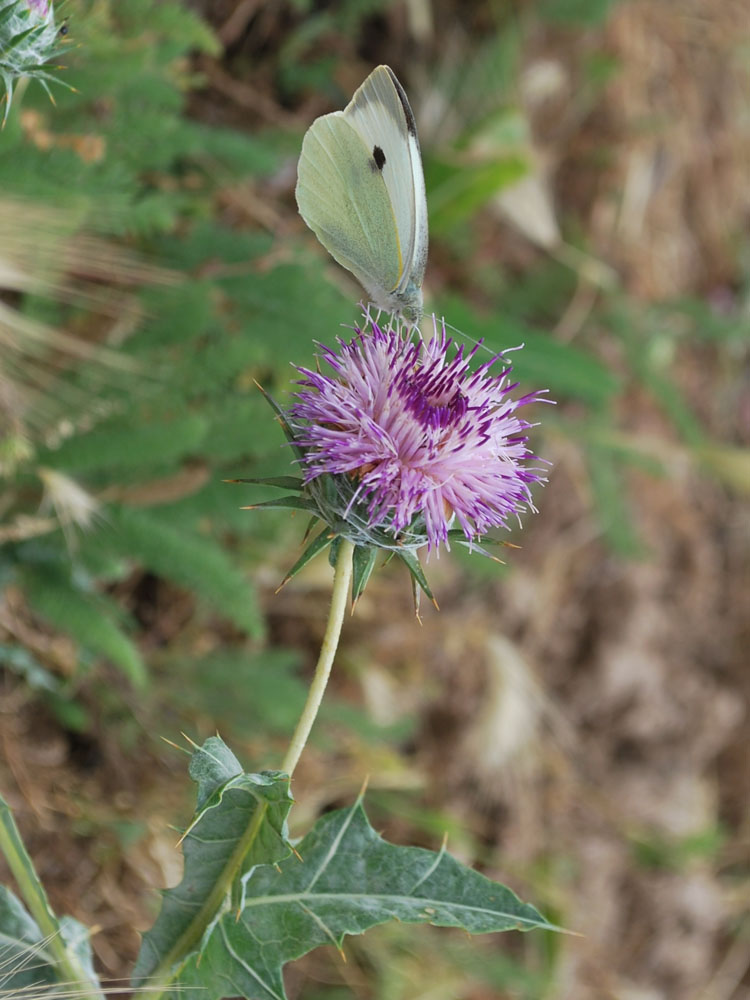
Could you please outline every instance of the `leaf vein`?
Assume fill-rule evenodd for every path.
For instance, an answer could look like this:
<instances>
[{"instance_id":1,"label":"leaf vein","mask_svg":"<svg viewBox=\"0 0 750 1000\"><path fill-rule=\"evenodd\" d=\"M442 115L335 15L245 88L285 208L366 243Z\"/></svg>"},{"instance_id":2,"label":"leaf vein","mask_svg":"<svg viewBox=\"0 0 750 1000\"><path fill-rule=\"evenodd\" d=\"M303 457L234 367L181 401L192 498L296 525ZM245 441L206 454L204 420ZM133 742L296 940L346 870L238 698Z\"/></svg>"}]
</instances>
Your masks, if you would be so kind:
<instances>
[{"instance_id":1,"label":"leaf vein","mask_svg":"<svg viewBox=\"0 0 750 1000\"><path fill-rule=\"evenodd\" d=\"M227 937L224 927L220 922L219 927L220 927L224 946L236 962L262 987L272 996L279 1000L287 1000L284 996L278 993L249 965L240 957L232 947Z\"/></svg>"},{"instance_id":2,"label":"leaf vein","mask_svg":"<svg viewBox=\"0 0 750 1000\"><path fill-rule=\"evenodd\" d=\"M351 823L354 817L356 808L359 804L359 799L349 812L344 823L332 843L317 872L315 872L311 880L303 893L304 896L311 890L335 856L339 846Z\"/></svg>"},{"instance_id":3,"label":"leaf vein","mask_svg":"<svg viewBox=\"0 0 750 1000\"><path fill-rule=\"evenodd\" d=\"M474 905L429 897L417 897L400 894L380 893L350 893L320 892L311 894L306 890L300 893L259 896L246 899L244 910L263 905L277 905L287 903L298 903L303 896L306 900L308 906L314 901L344 900L351 901L381 901L405 904L411 906L418 905L422 910L425 905L497 918L504 918L522 924L543 927L547 925L543 918L530 918L511 911L496 910Z\"/></svg>"},{"instance_id":4,"label":"leaf vein","mask_svg":"<svg viewBox=\"0 0 750 1000\"><path fill-rule=\"evenodd\" d=\"M299 900L297 904L319 927L322 931L331 941L338 948L338 940L334 933L322 919L312 910Z\"/></svg>"},{"instance_id":5,"label":"leaf vein","mask_svg":"<svg viewBox=\"0 0 750 1000\"><path fill-rule=\"evenodd\" d=\"M437 855L431 864L413 886L410 892L411 896L416 892L417 888L425 882L435 871L441 862L446 852L446 845L443 843Z\"/></svg>"}]
</instances>

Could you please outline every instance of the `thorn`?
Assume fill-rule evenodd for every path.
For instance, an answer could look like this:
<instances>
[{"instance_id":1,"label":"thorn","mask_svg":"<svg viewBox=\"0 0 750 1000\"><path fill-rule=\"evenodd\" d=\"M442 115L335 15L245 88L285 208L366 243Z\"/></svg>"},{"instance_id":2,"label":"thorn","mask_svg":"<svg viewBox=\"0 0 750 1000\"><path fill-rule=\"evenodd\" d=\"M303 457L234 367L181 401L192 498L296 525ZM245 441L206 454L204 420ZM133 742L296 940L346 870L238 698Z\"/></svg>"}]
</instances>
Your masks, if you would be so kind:
<instances>
[{"instance_id":1,"label":"thorn","mask_svg":"<svg viewBox=\"0 0 750 1000\"><path fill-rule=\"evenodd\" d=\"M279 594L282 589L284 588L291 578L290 576L286 576L282 581L278 587L274 592L274 596L275 595Z\"/></svg>"},{"instance_id":2,"label":"thorn","mask_svg":"<svg viewBox=\"0 0 750 1000\"><path fill-rule=\"evenodd\" d=\"M366 793L367 788L369 784L370 776L371 775L367 774L364 779L357 797L357 802L361 801Z\"/></svg>"},{"instance_id":3,"label":"thorn","mask_svg":"<svg viewBox=\"0 0 750 1000\"><path fill-rule=\"evenodd\" d=\"M160 739L168 745L182 753L189 755L189 751L185 748L182 747L171 740L161 735Z\"/></svg>"},{"instance_id":4,"label":"thorn","mask_svg":"<svg viewBox=\"0 0 750 1000\"><path fill-rule=\"evenodd\" d=\"M433 605L437 611L440 611L440 609L436 598L434 596L430 598Z\"/></svg>"},{"instance_id":5,"label":"thorn","mask_svg":"<svg viewBox=\"0 0 750 1000\"><path fill-rule=\"evenodd\" d=\"M237 509L244 510L252 510L257 508L257 505L245 505L247 506L242 506Z\"/></svg>"},{"instance_id":6,"label":"thorn","mask_svg":"<svg viewBox=\"0 0 750 1000\"><path fill-rule=\"evenodd\" d=\"M503 540L501 544L505 547L507 547L520 550L523 546L507 541Z\"/></svg>"},{"instance_id":7,"label":"thorn","mask_svg":"<svg viewBox=\"0 0 750 1000\"><path fill-rule=\"evenodd\" d=\"M342 946L338 945L337 946L337 947L339 954L341 958L345 965L347 962L347 958Z\"/></svg>"},{"instance_id":8,"label":"thorn","mask_svg":"<svg viewBox=\"0 0 750 1000\"><path fill-rule=\"evenodd\" d=\"M302 856L296 848L297 847L291 846L291 848L292 852L297 859L302 864L304 860Z\"/></svg>"},{"instance_id":9,"label":"thorn","mask_svg":"<svg viewBox=\"0 0 750 1000\"><path fill-rule=\"evenodd\" d=\"M185 733L181 731L181 734L184 738L194 750L199 750L200 746L196 743Z\"/></svg>"}]
</instances>

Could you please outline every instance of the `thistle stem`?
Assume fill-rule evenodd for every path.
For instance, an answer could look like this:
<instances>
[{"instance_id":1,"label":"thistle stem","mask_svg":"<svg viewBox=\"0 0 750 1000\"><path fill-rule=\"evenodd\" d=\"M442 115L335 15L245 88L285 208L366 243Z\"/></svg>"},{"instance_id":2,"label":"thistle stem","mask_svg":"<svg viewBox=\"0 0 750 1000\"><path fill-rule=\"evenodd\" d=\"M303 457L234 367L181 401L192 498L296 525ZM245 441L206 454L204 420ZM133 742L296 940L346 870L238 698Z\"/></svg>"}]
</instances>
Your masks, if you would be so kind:
<instances>
[{"instance_id":1,"label":"thistle stem","mask_svg":"<svg viewBox=\"0 0 750 1000\"><path fill-rule=\"evenodd\" d=\"M0 852L4 855L30 913L42 933L44 948L51 957L59 982L73 989L75 995L83 1000L101 1000L102 994L92 981L72 948L68 947L62 936L59 923L51 908L45 891L26 850L9 806L0 795Z\"/></svg>"},{"instance_id":2,"label":"thistle stem","mask_svg":"<svg viewBox=\"0 0 750 1000\"><path fill-rule=\"evenodd\" d=\"M309 690L307 700L281 767L291 777L305 746L321 704L337 648L347 602L348 594L352 573L353 544L341 537L336 567L328 621L312 683Z\"/></svg>"},{"instance_id":3,"label":"thistle stem","mask_svg":"<svg viewBox=\"0 0 750 1000\"><path fill-rule=\"evenodd\" d=\"M209 896L191 923L163 958L146 985L134 994L134 1000L159 1000L199 942L203 933L232 888L233 882L242 870L243 860L250 852L261 829L267 810L267 804L259 806L232 856ZM342 538L336 564L330 611L318 661L306 703L282 764L282 770L291 776L300 758L320 707L337 648L346 607L352 572L353 544Z\"/></svg>"}]
</instances>

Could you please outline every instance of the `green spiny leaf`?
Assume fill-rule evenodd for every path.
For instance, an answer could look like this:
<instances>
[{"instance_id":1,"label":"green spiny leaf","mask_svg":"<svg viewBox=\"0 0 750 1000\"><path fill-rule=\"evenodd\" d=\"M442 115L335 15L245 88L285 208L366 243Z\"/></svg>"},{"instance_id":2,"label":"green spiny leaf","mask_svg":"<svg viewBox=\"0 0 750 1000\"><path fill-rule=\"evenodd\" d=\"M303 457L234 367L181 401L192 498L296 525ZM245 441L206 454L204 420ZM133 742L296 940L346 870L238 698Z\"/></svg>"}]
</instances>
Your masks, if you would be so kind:
<instances>
[{"instance_id":1,"label":"green spiny leaf","mask_svg":"<svg viewBox=\"0 0 750 1000\"><path fill-rule=\"evenodd\" d=\"M304 456L304 452L296 443L292 429L288 422L286 413L279 405L263 388L259 386L261 392L276 414L287 439L292 445L294 451L298 459L303 460Z\"/></svg>"},{"instance_id":2,"label":"green spiny leaf","mask_svg":"<svg viewBox=\"0 0 750 1000\"><path fill-rule=\"evenodd\" d=\"M43 934L17 898L4 886L0 886L0 936L2 940L2 956L3 966L0 972L0 987L5 995L32 987L41 993L45 986L51 986L57 983L53 956L45 949Z\"/></svg>"},{"instance_id":3,"label":"green spiny leaf","mask_svg":"<svg viewBox=\"0 0 750 1000\"><path fill-rule=\"evenodd\" d=\"M334 536L330 528L326 525L322 531L315 537L285 576L284 583L291 579L318 554L333 542Z\"/></svg>"},{"instance_id":4,"label":"green spiny leaf","mask_svg":"<svg viewBox=\"0 0 750 1000\"><path fill-rule=\"evenodd\" d=\"M374 568L377 557L377 551L376 547L359 545L354 547L353 560L352 583L352 607L358 601L365 589Z\"/></svg>"},{"instance_id":5,"label":"green spiny leaf","mask_svg":"<svg viewBox=\"0 0 750 1000\"><path fill-rule=\"evenodd\" d=\"M93 969L88 928L66 915L58 919L51 908L45 892L22 840L8 803L0 795L0 848L33 915L29 915L15 896L6 887L0 887L0 939L2 946L0 969L0 987L3 996L14 995L16 990L30 989L30 993L38 991L40 986L65 983L69 988L73 987L80 1000L100 1000L98 981Z\"/></svg>"},{"instance_id":6,"label":"green spiny leaf","mask_svg":"<svg viewBox=\"0 0 750 1000\"><path fill-rule=\"evenodd\" d=\"M521 902L511 890L460 864L443 850L438 852L389 844L372 829L359 799L352 808L324 815L297 848L295 855L275 866L263 866L244 878L240 913L225 913L207 935L200 957L193 956L179 975L179 986L205 988L207 1000L238 994L252 1000L281 1000L286 997L282 976L283 965L321 945L333 944L340 948L345 937L391 920L462 928L471 934L539 928L555 929L533 906Z\"/></svg>"},{"instance_id":7,"label":"green spiny leaf","mask_svg":"<svg viewBox=\"0 0 750 1000\"><path fill-rule=\"evenodd\" d=\"M257 510L262 509L288 509L299 510L313 513L317 513L317 506L311 501L302 497L288 496L276 499L249 505L247 509Z\"/></svg>"},{"instance_id":8,"label":"green spiny leaf","mask_svg":"<svg viewBox=\"0 0 750 1000\"><path fill-rule=\"evenodd\" d=\"M426 595L435 604L435 598L430 588L423 570L416 554L408 550L396 551L396 556L405 564L409 571L413 581Z\"/></svg>"},{"instance_id":9,"label":"green spiny leaf","mask_svg":"<svg viewBox=\"0 0 750 1000\"><path fill-rule=\"evenodd\" d=\"M276 487L286 489L296 489L302 491L304 484L302 479L289 476L281 476L279 477L257 478L241 478L226 480L226 482L233 483L253 484Z\"/></svg>"},{"instance_id":10,"label":"green spiny leaf","mask_svg":"<svg viewBox=\"0 0 750 1000\"><path fill-rule=\"evenodd\" d=\"M290 853L286 829L286 818L292 801L289 791L289 777L279 772L244 774L238 761L219 737L212 737L195 750L189 772L198 785L198 808L183 839L184 875L178 886L165 892L162 909L154 926L144 937L134 973L134 983L143 982L146 978L165 974L197 946L209 926L228 903L228 892L238 873L250 875L264 866L277 864Z\"/></svg>"}]
</instances>

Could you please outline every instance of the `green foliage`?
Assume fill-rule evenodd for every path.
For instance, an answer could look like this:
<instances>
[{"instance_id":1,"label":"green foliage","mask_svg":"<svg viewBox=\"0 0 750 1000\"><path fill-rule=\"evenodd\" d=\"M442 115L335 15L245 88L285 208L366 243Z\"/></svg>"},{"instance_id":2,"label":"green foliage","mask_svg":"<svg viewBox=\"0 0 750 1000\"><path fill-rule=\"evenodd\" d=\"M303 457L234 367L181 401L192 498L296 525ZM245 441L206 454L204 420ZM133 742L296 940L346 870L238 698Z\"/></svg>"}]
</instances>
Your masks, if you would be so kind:
<instances>
[{"instance_id":1,"label":"green foliage","mask_svg":"<svg viewBox=\"0 0 750 1000\"><path fill-rule=\"evenodd\" d=\"M544 928L553 929L534 908L521 902L510 890L459 864L448 853L393 846L379 837L370 825L359 799L353 807L324 815L297 847L297 855L274 866L266 865L245 881L239 919L235 913L224 915L210 933L198 960L193 958L179 978L182 985L205 988L213 1000L234 992L253 1000L267 1000L285 996L281 971L284 964L320 946L333 944L341 948L344 938L388 921L460 928L471 934Z\"/></svg>"},{"instance_id":2,"label":"green foliage","mask_svg":"<svg viewBox=\"0 0 750 1000\"><path fill-rule=\"evenodd\" d=\"M681 837L668 837L656 832L649 834L645 833L631 837L631 848L636 860L643 868L676 871L684 870L693 864L713 861L719 854L725 842L726 834L720 827L710 827Z\"/></svg>"},{"instance_id":3,"label":"green foliage","mask_svg":"<svg viewBox=\"0 0 750 1000\"><path fill-rule=\"evenodd\" d=\"M120 613L117 605L100 594L86 592L84 586L76 585L49 566L39 569L28 566L21 577L31 606L42 618L55 627L67 632L89 650L109 660L121 669L133 684L140 687L145 683L146 673L140 652L116 621Z\"/></svg>"},{"instance_id":4,"label":"green foliage","mask_svg":"<svg viewBox=\"0 0 750 1000\"><path fill-rule=\"evenodd\" d=\"M82 433L64 441L60 447L50 451L39 453L39 461L45 465L67 470L77 475L95 470L105 471L147 467L151 465L170 466L186 455L197 452L208 429L208 422L197 414L153 424L133 427L124 416L101 424L91 431Z\"/></svg>"},{"instance_id":5,"label":"green foliage","mask_svg":"<svg viewBox=\"0 0 750 1000\"><path fill-rule=\"evenodd\" d=\"M281 969L288 962L323 944L342 945L344 938L391 920L461 928L472 934L536 928L554 929L532 906L522 903L512 891L465 867L446 853L390 845L372 829L359 798L352 807L324 815L292 852L286 839L285 819L290 803L286 776L270 773L255 775L241 773L237 760L219 738L211 738L192 755L191 775L198 784L198 809L184 837L185 874L181 885L165 893L162 911L153 929L145 937L134 975L136 985L151 977L182 987L181 996L199 987L215 1000L232 993L253 1000L277 1000L285 996ZM223 902L232 885L232 905Z\"/></svg>"},{"instance_id":6,"label":"green foliage","mask_svg":"<svg viewBox=\"0 0 750 1000\"><path fill-rule=\"evenodd\" d=\"M280 773L244 774L236 758L217 736L195 750L190 763L190 775L197 784L197 810L182 840L185 863L183 878L179 886L166 892L160 914L153 928L144 936L140 955L134 971L134 980L136 984L154 975L161 975L197 948L206 929L213 921L223 905L226 892L239 873L253 874L258 866L267 867L286 857L292 851L287 839L286 819L291 803L288 777Z\"/></svg>"},{"instance_id":7,"label":"green foliage","mask_svg":"<svg viewBox=\"0 0 750 1000\"><path fill-rule=\"evenodd\" d=\"M334 105L346 97L333 83L334 71L337 61L329 49L330 44L340 44L341 40L354 41L364 33L369 18L388 8L388 0L341 0L337 4L321 7L310 0L293 0L298 16L296 23L291 25L277 54L280 83L286 93L296 93L305 89L329 94Z\"/></svg>"},{"instance_id":8,"label":"green foliage","mask_svg":"<svg viewBox=\"0 0 750 1000\"><path fill-rule=\"evenodd\" d=\"M0 848L30 911L4 886L0 886L0 939L2 943L2 962L0 966L0 988L6 996L18 991L33 989L35 995L56 995L62 983L74 988L80 1000L98 1000L101 996L96 975L93 969L89 930L77 921L67 916L58 919L51 909L45 892L23 843L8 804L0 795Z\"/></svg>"},{"instance_id":9,"label":"green foliage","mask_svg":"<svg viewBox=\"0 0 750 1000\"><path fill-rule=\"evenodd\" d=\"M252 520L220 480L263 461L270 471L291 464L272 418L268 418L252 377L287 383L287 358L310 353L309 298L322 294L300 267L288 267L271 276L253 273L254 264L270 249L266 236L235 232L210 220L217 185L274 169L279 155L273 143L191 121L182 114L185 95L193 81L185 74L185 56L191 51L216 52L216 41L202 20L180 4L70 2L69 78L78 91L64 94L53 114L28 91L23 96L26 107L38 107L50 130L52 145L41 149L12 114L0 148L0 186L6 196L52 197L67 215L56 248L61 256L83 226L109 236L133 233L149 256L190 271L221 261L202 278L186 280L174 274L151 285L149 267L137 264L147 281L127 307L144 321L117 349L122 366L105 371L98 356L57 368L53 408L44 424L39 410L14 413L25 448L13 448L3 427L0 444L13 459L4 489L4 512L16 545L6 551L6 562L38 617L78 641L81 666L103 656L138 684L146 677L142 657L106 589L138 565L187 588L243 630L260 637L264 627L248 574L223 544L229 524L247 535ZM85 285L66 297L73 305L57 303L42 293L24 296L23 313L69 329L107 323L111 305L105 298L103 313ZM90 497L96 518L65 510L43 470L55 470ZM26 543L28 520L43 500L55 513L44 536L44 557L39 564L39 544ZM54 365L53 339L28 349L37 369L17 372L30 384L38 378L39 358ZM14 217L9 248L40 237L23 229ZM282 301L299 303L296 326L279 306ZM115 283L122 279L116 259L105 278ZM89 148L76 145L82 135L91 139Z\"/></svg>"},{"instance_id":10,"label":"green foliage","mask_svg":"<svg viewBox=\"0 0 750 1000\"><path fill-rule=\"evenodd\" d=\"M553 22L557 22L568 25L595 25L604 20L617 0L541 0L539 7L541 16Z\"/></svg>"},{"instance_id":11,"label":"green foliage","mask_svg":"<svg viewBox=\"0 0 750 1000\"><path fill-rule=\"evenodd\" d=\"M2 939L2 965L0 969L0 989L3 995L31 995L38 997L58 995L65 974L61 972L56 956L50 951L49 944L36 923L27 913L18 899L4 886L0 886L0 935ZM67 915L59 920L60 938L71 952L84 961L91 982L97 983L93 968L88 928ZM73 983L68 982L68 987L76 987L76 995L82 998L102 995L87 982Z\"/></svg>"},{"instance_id":12,"label":"green foliage","mask_svg":"<svg viewBox=\"0 0 750 1000\"><path fill-rule=\"evenodd\" d=\"M243 575L233 564L225 549L215 541L196 534L186 539L181 531L174 529L154 514L130 508L110 508L111 530L103 541L118 554L135 558L159 575L169 578L203 596L240 627L256 635L260 633L262 625L254 596Z\"/></svg>"},{"instance_id":13,"label":"green foliage","mask_svg":"<svg viewBox=\"0 0 750 1000\"><path fill-rule=\"evenodd\" d=\"M244 648L239 650L223 649L195 659L180 658L176 668L161 680L161 701L168 703L172 711L182 712L189 720L198 704L203 715L222 720L222 726L245 740L256 735L260 740L272 736L284 739L292 731L305 701L306 685L298 673L300 656L292 650L272 649L255 652Z\"/></svg>"}]
</instances>

